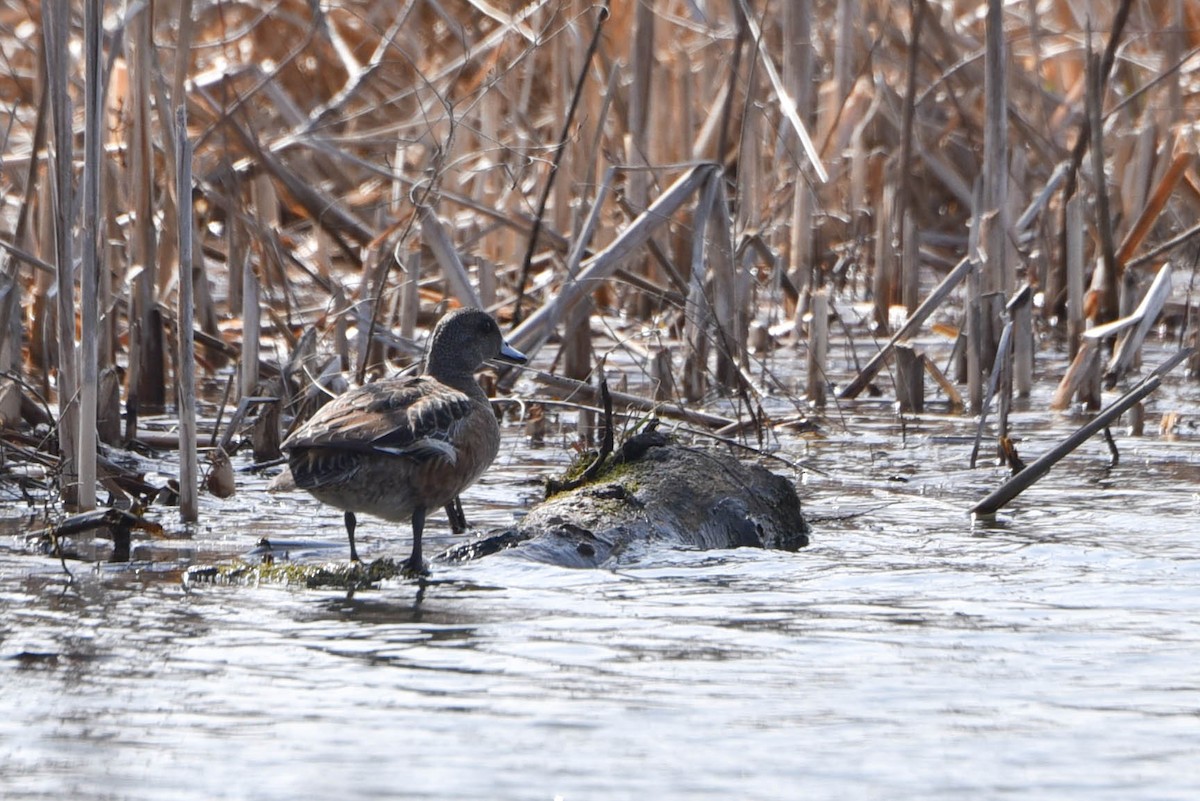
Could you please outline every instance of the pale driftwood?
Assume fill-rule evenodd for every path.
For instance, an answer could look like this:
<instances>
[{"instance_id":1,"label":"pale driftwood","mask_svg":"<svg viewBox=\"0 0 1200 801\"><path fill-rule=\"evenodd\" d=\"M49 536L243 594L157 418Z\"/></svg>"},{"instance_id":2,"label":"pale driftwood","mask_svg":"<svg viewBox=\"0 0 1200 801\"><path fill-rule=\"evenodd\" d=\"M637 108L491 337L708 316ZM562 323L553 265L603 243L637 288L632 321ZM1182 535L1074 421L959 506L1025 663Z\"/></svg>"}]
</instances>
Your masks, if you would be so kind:
<instances>
[{"instance_id":1,"label":"pale driftwood","mask_svg":"<svg viewBox=\"0 0 1200 801\"><path fill-rule=\"evenodd\" d=\"M925 321L974 267L973 263L965 257L953 268L902 326L839 394L841 399L852 399L859 394L882 367L895 345L915 333Z\"/></svg>"},{"instance_id":2,"label":"pale driftwood","mask_svg":"<svg viewBox=\"0 0 1200 801\"><path fill-rule=\"evenodd\" d=\"M1116 400L1091 420L1050 451L1026 467L977 504L970 512L977 517L986 517L992 515L1048 472L1055 464L1096 433L1108 426L1124 412L1154 392L1160 385L1164 376L1192 354L1194 350L1187 348L1171 356L1136 386Z\"/></svg>"}]
</instances>

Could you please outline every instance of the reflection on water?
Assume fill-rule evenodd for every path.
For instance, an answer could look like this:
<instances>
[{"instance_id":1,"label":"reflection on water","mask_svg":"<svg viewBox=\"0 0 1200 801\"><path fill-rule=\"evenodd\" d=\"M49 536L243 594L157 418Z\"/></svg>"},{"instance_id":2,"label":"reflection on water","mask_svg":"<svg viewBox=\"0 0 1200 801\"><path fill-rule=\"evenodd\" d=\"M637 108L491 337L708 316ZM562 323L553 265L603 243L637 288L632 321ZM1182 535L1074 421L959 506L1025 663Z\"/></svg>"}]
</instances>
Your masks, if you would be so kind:
<instances>
[{"instance_id":1,"label":"reflection on water","mask_svg":"<svg viewBox=\"0 0 1200 801\"><path fill-rule=\"evenodd\" d=\"M994 523L972 525L963 511L1004 478L1001 469L966 470L968 424L932 419L901 434L889 421L860 420L816 444L786 446L809 467L801 487L817 524L812 546L802 552L667 552L613 571L564 570L500 557L472 565L440 568L424 591L400 582L355 597L274 587L183 587L175 570L76 567L77 580L68 586L55 561L18 553L9 535L0 553L0 794L6 799L418 798L507 799L1041 798L1190 799L1200 795L1200 547L1196 538L1200 453L1193 444L1124 441L1121 465L1110 470L1104 443L1089 444L1019 499ZM201 559L249 550L260 535L341 538L338 514L305 504L320 531L295 531L297 497L264 499L251 526L208 526L186 543ZM498 474L467 499L473 523L497 525L525 501ZM404 539L373 523L363 527L363 542L379 553L407 550ZM1062 433L1045 430L1018 445L1036 455Z\"/></svg>"}]
</instances>

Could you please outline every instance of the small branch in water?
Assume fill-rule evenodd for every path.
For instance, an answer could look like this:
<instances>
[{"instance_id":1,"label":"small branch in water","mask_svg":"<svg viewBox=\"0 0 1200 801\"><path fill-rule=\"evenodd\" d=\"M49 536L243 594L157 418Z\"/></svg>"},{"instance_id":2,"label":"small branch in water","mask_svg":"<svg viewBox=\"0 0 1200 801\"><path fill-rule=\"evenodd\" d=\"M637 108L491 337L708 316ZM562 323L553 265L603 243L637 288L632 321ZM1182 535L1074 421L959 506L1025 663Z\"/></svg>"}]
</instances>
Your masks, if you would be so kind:
<instances>
[{"instance_id":1,"label":"small branch in water","mask_svg":"<svg viewBox=\"0 0 1200 801\"><path fill-rule=\"evenodd\" d=\"M1027 467L981 501L971 511L975 517L990 516L1042 477L1056 463L1100 430L1105 429L1125 411L1152 393L1160 386L1163 376L1193 354L1194 349L1188 348L1178 352L1168 359L1136 386L1111 404L1088 423L1079 429L1057 446Z\"/></svg>"},{"instance_id":2,"label":"small branch in water","mask_svg":"<svg viewBox=\"0 0 1200 801\"><path fill-rule=\"evenodd\" d=\"M1106 426L1103 430L1104 439L1110 451L1111 459L1109 466L1110 469L1115 468L1119 465L1119 452L1111 432L1110 428Z\"/></svg>"}]
</instances>

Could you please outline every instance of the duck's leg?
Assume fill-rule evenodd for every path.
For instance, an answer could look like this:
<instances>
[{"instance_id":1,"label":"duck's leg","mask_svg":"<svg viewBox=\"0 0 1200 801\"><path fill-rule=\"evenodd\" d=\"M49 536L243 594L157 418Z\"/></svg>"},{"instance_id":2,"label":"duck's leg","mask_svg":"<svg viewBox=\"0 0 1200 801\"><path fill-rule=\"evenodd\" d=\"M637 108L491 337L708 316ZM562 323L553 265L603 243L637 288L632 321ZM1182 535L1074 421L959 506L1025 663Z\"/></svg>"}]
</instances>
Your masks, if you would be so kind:
<instances>
[{"instance_id":1,"label":"duck's leg","mask_svg":"<svg viewBox=\"0 0 1200 801\"><path fill-rule=\"evenodd\" d=\"M461 535L466 533L468 529L468 523L466 519L460 496L456 496L453 500L444 507L450 524L451 532L456 535Z\"/></svg>"},{"instance_id":2,"label":"duck's leg","mask_svg":"<svg viewBox=\"0 0 1200 801\"><path fill-rule=\"evenodd\" d=\"M360 560L356 550L355 540L356 518L355 514L351 511L345 511L344 515L344 519L349 541L351 562L359 562Z\"/></svg>"},{"instance_id":3,"label":"duck's leg","mask_svg":"<svg viewBox=\"0 0 1200 801\"><path fill-rule=\"evenodd\" d=\"M426 512L425 506L419 506L414 509L412 517L413 541L412 552L404 567L403 571L406 575L415 576L422 576L427 574L422 554L422 535Z\"/></svg>"}]
</instances>

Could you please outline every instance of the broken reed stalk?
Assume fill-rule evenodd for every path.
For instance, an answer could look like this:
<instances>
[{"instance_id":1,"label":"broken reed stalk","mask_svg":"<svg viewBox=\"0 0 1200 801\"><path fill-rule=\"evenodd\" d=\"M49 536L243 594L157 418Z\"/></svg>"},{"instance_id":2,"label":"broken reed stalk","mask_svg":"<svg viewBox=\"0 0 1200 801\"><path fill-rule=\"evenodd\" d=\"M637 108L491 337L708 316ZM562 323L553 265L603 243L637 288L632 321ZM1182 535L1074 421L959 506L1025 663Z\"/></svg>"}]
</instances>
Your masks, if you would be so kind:
<instances>
[{"instance_id":1,"label":"broken reed stalk","mask_svg":"<svg viewBox=\"0 0 1200 801\"><path fill-rule=\"evenodd\" d=\"M1085 286L1085 237L1083 208L1084 200L1076 195L1068 201L1064 216L1066 227L1065 251L1066 275L1067 356L1074 359L1080 347L1086 323L1084 310Z\"/></svg>"},{"instance_id":2,"label":"broken reed stalk","mask_svg":"<svg viewBox=\"0 0 1200 801\"><path fill-rule=\"evenodd\" d=\"M579 273L564 285L552 299L530 316L510 334L509 340L515 347L531 357L541 348L565 314L579 299L582 295L595 289L601 281L609 278L631 253L643 244L701 187L720 174L719 166L708 163L704 163L692 167L669 187L641 214L607 246L581 262Z\"/></svg>"},{"instance_id":3,"label":"broken reed stalk","mask_svg":"<svg viewBox=\"0 0 1200 801\"><path fill-rule=\"evenodd\" d=\"M1157 319L1171 293L1173 272L1169 262L1161 268L1138 307L1129 318L1136 324L1120 341L1115 349L1104 375L1105 386L1111 389L1133 364L1135 355L1139 350L1146 336Z\"/></svg>"},{"instance_id":4,"label":"broken reed stalk","mask_svg":"<svg viewBox=\"0 0 1200 801\"><path fill-rule=\"evenodd\" d=\"M1066 218L1066 210L1070 202L1075 196L1078 185L1078 174L1085 155L1088 151L1092 129L1089 119L1085 116L1070 156L1070 161L1063 185L1062 210L1063 220L1060 232L1060 268L1064 273L1067 269L1065 261L1068 250L1067 240L1071 235L1071 229ZM1132 7L1132 0L1122 0L1114 15L1105 49L1099 63L1096 79L1100 81L1099 92L1101 98L1114 63L1118 46Z\"/></svg>"},{"instance_id":5,"label":"broken reed stalk","mask_svg":"<svg viewBox=\"0 0 1200 801\"><path fill-rule=\"evenodd\" d=\"M813 21L813 3L809 0L793 0L782 6L783 56L783 70L787 86L804 121L811 122L816 115L805 110L815 109L816 105L813 101L814 72ZM816 206L816 195L806 182L797 181L794 186L791 216L791 229L787 244L789 259L788 271L798 288L798 309L803 308L811 289L815 284L814 256L815 234L813 217ZM798 137L791 151L791 157L795 163L801 162L803 146Z\"/></svg>"},{"instance_id":6,"label":"broken reed stalk","mask_svg":"<svg viewBox=\"0 0 1200 801\"><path fill-rule=\"evenodd\" d=\"M575 114L582 96L586 78L591 69L593 58L600 43L604 25L611 16L610 0L604 0L603 5L599 7L590 42L580 68L546 179L543 185L534 217L533 228L530 233L517 284L517 294L513 304L513 323L518 324L523 320L523 304L526 285L542 227L547 203L565 152L574 123Z\"/></svg>"},{"instance_id":7,"label":"broken reed stalk","mask_svg":"<svg viewBox=\"0 0 1200 801\"><path fill-rule=\"evenodd\" d=\"M1184 176L1188 168L1196 163L1196 154L1189 152L1180 152L1175 157L1162 178L1154 189L1138 217L1125 236L1116 254L1117 265L1122 270L1127 269L1131 257L1158 220L1166 204L1179 182Z\"/></svg>"},{"instance_id":8,"label":"broken reed stalk","mask_svg":"<svg viewBox=\"0 0 1200 801\"><path fill-rule=\"evenodd\" d=\"M828 181L828 175L805 124L798 114L796 103L787 90L771 57L762 44L763 34L757 18L751 10L746 0L737 0L742 22L750 36L750 40L753 44L766 73L780 112L801 143L804 152L818 182L823 184ZM926 0L917 0L923 4Z\"/></svg>"},{"instance_id":9,"label":"broken reed stalk","mask_svg":"<svg viewBox=\"0 0 1200 801\"><path fill-rule=\"evenodd\" d=\"M708 428L726 428L738 425L738 421L718 415L701 411L677 404L656 402L639 396L621 392L609 392L614 403L627 408L676 419ZM539 371L535 371L532 376L535 382L568 393L572 396L593 404L600 402L600 392L589 384Z\"/></svg>"},{"instance_id":10,"label":"broken reed stalk","mask_svg":"<svg viewBox=\"0 0 1200 801\"><path fill-rule=\"evenodd\" d=\"M1048 472L1059 461L1096 433L1108 426L1127 410L1155 391L1161 384L1163 377L1194 352L1192 348L1187 348L1171 356L1142 381L1103 410L1092 420L1077 430L1065 440L1014 476L973 507L971 513L978 518L991 516Z\"/></svg>"},{"instance_id":11,"label":"broken reed stalk","mask_svg":"<svg viewBox=\"0 0 1200 801\"><path fill-rule=\"evenodd\" d=\"M256 395L259 382L259 364L261 321L261 287L256 270L251 264L245 262L242 266L241 304L242 328L242 350L239 362L239 374L240 397L247 398Z\"/></svg>"},{"instance_id":12,"label":"broken reed stalk","mask_svg":"<svg viewBox=\"0 0 1200 801\"><path fill-rule=\"evenodd\" d=\"M1002 386L1001 381L1004 371L1004 364L1008 357L1013 328L1013 324L1011 320L1004 325L996 353L986 392L979 410L979 414L974 442L969 461L970 468L975 468L991 401ZM1002 430L1001 436L1005 435Z\"/></svg>"},{"instance_id":13,"label":"broken reed stalk","mask_svg":"<svg viewBox=\"0 0 1200 801\"><path fill-rule=\"evenodd\" d=\"M828 291L823 288L812 293L809 329L809 343L806 372L806 394L809 401L816 409L824 408L826 404L826 396L829 330L828 321L829 312Z\"/></svg>"},{"instance_id":14,"label":"broken reed stalk","mask_svg":"<svg viewBox=\"0 0 1200 801\"><path fill-rule=\"evenodd\" d=\"M985 291L1009 294L1015 289L1015 267L1008 258L1008 178L1009 172L1008 141L1009 137L1006 45L1003 24L1003 0L987 0L985 31L985 116L983 182L984 213L995 215L987 229L987 239L981 243L986 249L986 266Z\"/></svg>"},{"instance_id":15,"label":"broken reed stalk","mask_svg":"<svg viewBox=\"0 0 1200 801\"><path fill-rule=\"evenodd\" d=\"M1017 397L1027 398L1033 390L1035 337L1033 326L1033 295L1030 284L1026 283L1017 292L1010 303L1012 318L1014 326L1013 361L1013 381Z\"/></svg>"},{"instance_id":16,"label":"broken reed stalk","mask_svg":"<svg viewBox=\"0 0 1200 801\"><path fill-rule=\"evenodd\" d=\"M963 278L971 272L975 265L969 258L963 258L938 285L925 300L912 314L905 323L873 357L837 396L842 399L854 399L866 387L881 368L897 343L914 334L939 305L944 301Z\"/></svg>"},{"instance_id":17,"label":"broken reed stalk","mask_svg":"<svg viewBox=\"0 0 1200 801\"><path fill-rule=\"evenodd\" d=\"M38 183L39 159L31 157L26 171L22 201L18 210L13 239L15 245L4 247L4 256L0 258L0 370L11 369L18 373L21 366L21 328L17 311L21 295L19 260L29 264L40 262L40 269L49 274L53 273L53 267L30 254L25 254L16 247L24 243L27 236L33 203ZM40 88L36 120L31 145L31 153L38 153L44 149L47 133L49 88L44 80Z\"/></svg>"},{"instance_id":18,"label":"broken reed stalk","mask_svg":"<svg viewBox=\"0 0 1200 801\"><path fill-rule=\"evenodd\" d=\"M180 478L179 507L181 520L187 524L198 521L198 459L195 380L194 329L193 223L192 184L192 145L187 133L186 103L180 101L175 112L176 172L176 195L178 215L178 319L177 332L178 342L176 363L177 377L177 399L180 434Z\"/></svg>"},{"instance_id":19,"label":"broken reed stalk","mask_svg":"<svg viewBox=\"0 0 1200 801\"><path fill-rule=\"evenodd\" d=\"M1089 52L1087 78L1088 83L1087 102L1088 123L1091 131L1092 178L1095 184L1096 224L1102 262L1102 282L1100 288L1100 302L1097 318L1099 322L1108 322L1119 316L1119 301L1118 296L1119 276L1114 245L1103 149L1103 124L1101 111L1105 82L1101 68L1101 57Z\"/></svg>"},{"instance_id":20,"label":"broken reed stalk","mask_svg":"<svg viewBox=\"0 0 1200 801\"><path fill-rule=\"evenodd\" d=\"M974 266L968 277L965 300L966 358L966 377L969 407L972 412L977 412L983 407L983 379L985 366L983 352L984 329L982 300L983 290L982 261L981 247L983 223L983 181L977 178L974 186L971 223L968 238L968 257Z\"/></svg>"},{"instance_id":21,"label":"broken reed stalk","mask_svg":"<svg viewBox=\"0 0 1200 801\"><path fill-rule=\"evenodd\" d=\"M150 84L155 74L150 60L153 49L149 8L144 7L134 13L129 24L133 54L129 64L129 130L130 188L134 217L130 248L131 268L141 267L133 280L127 389L125 440L136 440L139 417L142 411L160 411L165 401L164 348L161 314L157 311L158 257L157 231L154 224L155 164L150 104Z\"/></svg>"},{"instance_id":22,"label":"broken reed stalk","mask_svg":"<svg viewBox=\"0 0 1200 801\"><path fill-rule=\"evenodd\" d=\"M889 247L894 231L900 235L900 250L902 254L900 280L902 301L910 314L917 306L918 283L917 262L915 258L916 221L910 212L912 185L909 179L912 167L915 108L916 104L918 64L920 53L920 38L927 7L927 0L910 0L911 29L905 83L905 92L900 134L900 152L893 208L881 216L888 229L880 232L886 239L883 247ZM877 309L876 315L886 330L890 297L876 300L883 309ZM888 266L895 266L895 257L889 253L884 257ZM878 260L876 269L884 269Z\"/></svg>"},{"instance_id":23,"label":"broken reed stalk","mask_svg":"<svg viewBox=\"0 0 1200 801\"><path fill-rule=\"evenodd\" d=\"M104 92L101 69L101 41L103 21L99 2L87 2L85 6L84 34L85 38L85 86L84 161L82 183L81 256L81 331L80 354L81 370L78 462L79 478L78 509L85 512L94 509L96 504L96 467L97 413L99 374L99 279L102 263L99 244L101 186L100 175L103 135L102 113Z\"/></svg>"},{"instance_id":24,"label":"broken reed stalk","mask_svg":"<svg viewBox=\"0 0 1200 801\"><path fill-rule=\"evenodd\" d=\"M61 460L60 491L65 504L71 508L77 503L79 495L78 472L79 408L75 332L75 292L73 270L73 133L68 86L70 70L69 31L69 10L66 4L50 2L43 5L43 38L53 135L53 157L51 177L57 300L58 432L59 455Z\"/></svg>"}]
</instances>

